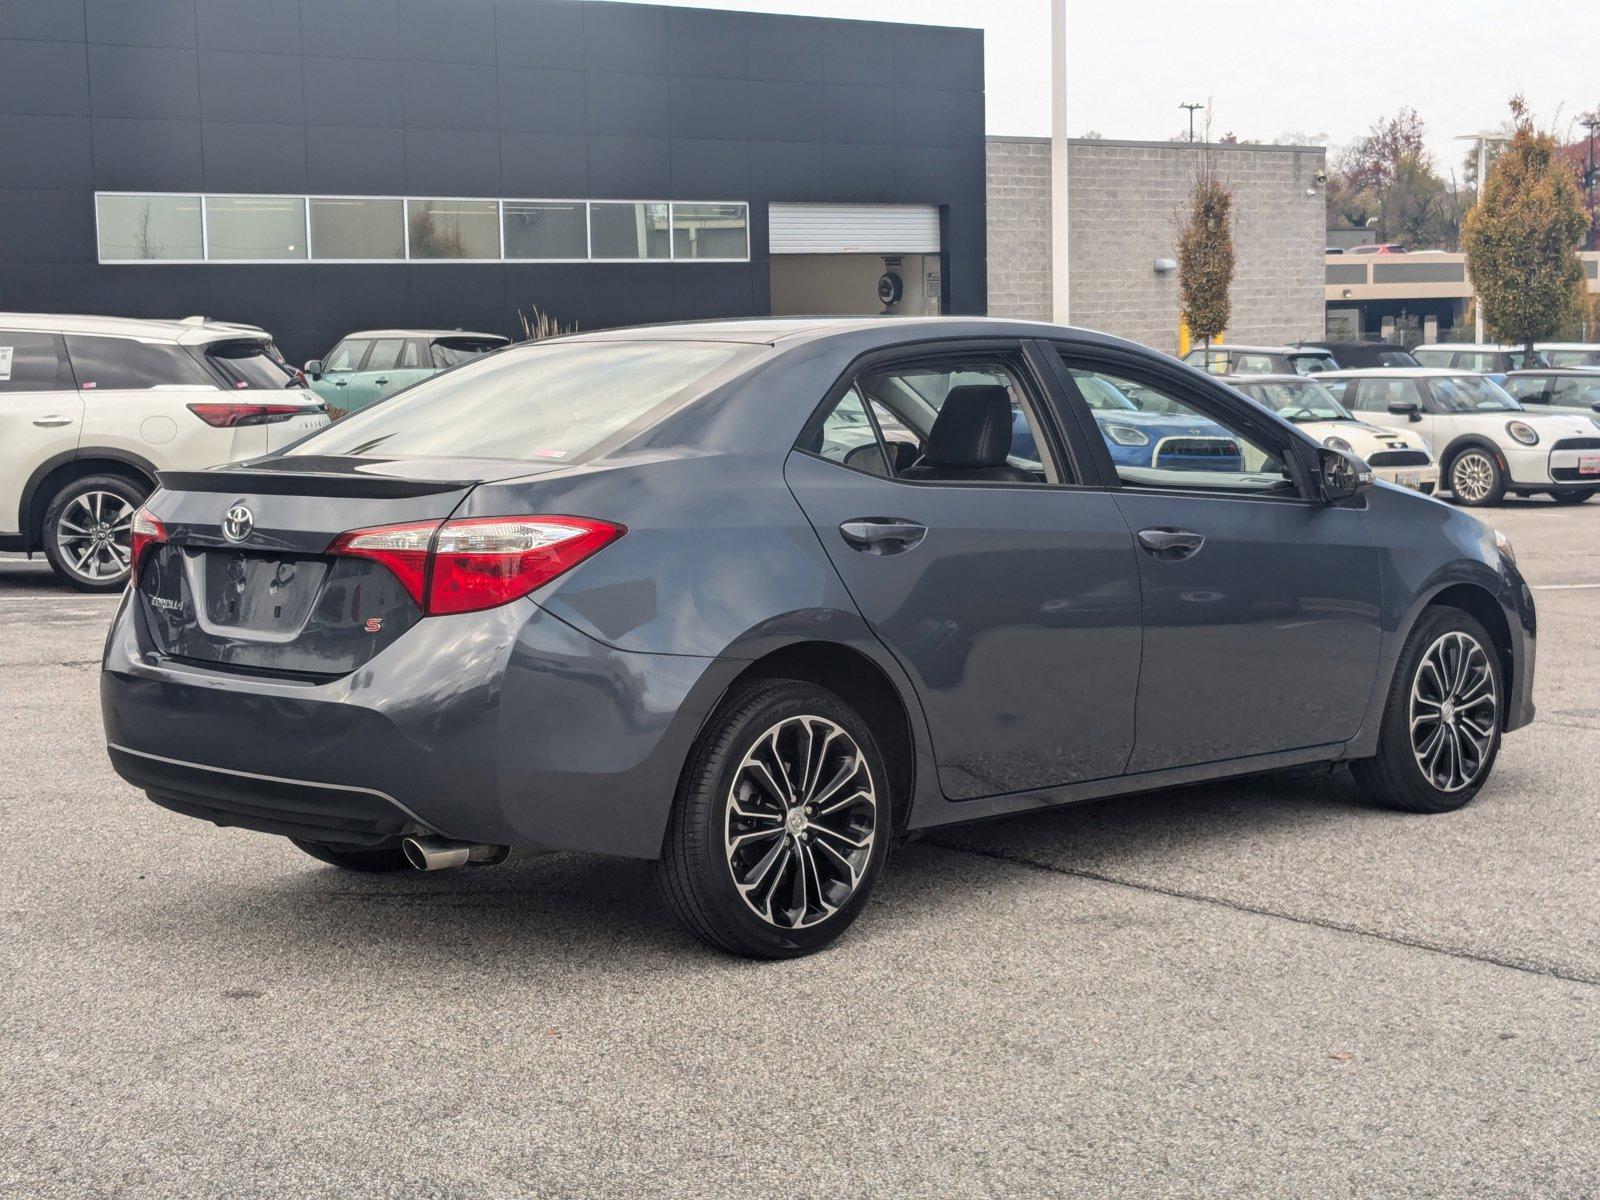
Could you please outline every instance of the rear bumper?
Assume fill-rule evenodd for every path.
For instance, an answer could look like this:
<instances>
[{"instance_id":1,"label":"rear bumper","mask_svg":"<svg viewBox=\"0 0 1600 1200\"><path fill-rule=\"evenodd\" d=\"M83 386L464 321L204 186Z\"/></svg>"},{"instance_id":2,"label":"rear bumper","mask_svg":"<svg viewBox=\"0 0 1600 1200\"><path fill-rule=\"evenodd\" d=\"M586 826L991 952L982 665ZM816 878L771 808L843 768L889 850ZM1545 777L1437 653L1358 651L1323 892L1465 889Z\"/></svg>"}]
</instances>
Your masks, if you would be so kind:
<instances>
[{"instance_id":1,"label":"rear bumper","mask_svg":"<svg viewBox=\"0 0 1600 1200\"><path fill-rule=\"evenodd\" d=\"M138 604L125 600L109 636L101 679L102 712L112 765L122 777L168 808L225 824L322 840L372 844L415 828L469 841L647 857L657 856L680 770L702 719L743 664L738 661L622 652L592 639L527 601L480 613L425 619L360 670L334 681L314 683L225 671L166 658L155 649Z\"/></svg>"}]
</instances>

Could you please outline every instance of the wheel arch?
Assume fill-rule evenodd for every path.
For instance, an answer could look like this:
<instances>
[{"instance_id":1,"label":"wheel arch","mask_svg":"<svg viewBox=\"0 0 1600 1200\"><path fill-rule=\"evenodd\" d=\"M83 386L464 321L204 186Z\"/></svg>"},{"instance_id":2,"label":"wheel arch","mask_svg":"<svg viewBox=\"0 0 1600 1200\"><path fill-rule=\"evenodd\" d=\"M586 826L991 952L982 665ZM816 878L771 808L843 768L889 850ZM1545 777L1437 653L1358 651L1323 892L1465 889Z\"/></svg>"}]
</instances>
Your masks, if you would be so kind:
<instances>
[{"instance_id":1,"label":"wheel arch","mask_svg":"<svg viewBox=\"0 0 1600 1200\"><path fill-rule=\"evenodd\" d=\"M1448 474L1455 458L1466 449L1475 447L1489 451L1505 476L1508 488L1511 482L1508 463L1502 449L1488 436L1476 433L1461 434L1447 444L1438 457L1438 461L1443 483L1448 484Z\"/></svg>"},{"instance_id":2,"label":"wheel arch","mask_svg":"<svg viewBox=\"0 0 1600 1200\"><path fill-rule=\"evenodd\" d=\"M102 473L119 475L152 491L157 485L157 469L150 461L128 451L100 448L80 449L49 458L35 470L24 487L19 504L19 531L31 550L43 546L43 522L46 509L58 489L74 479Z\"/></svg>"},{"instance_id":3,"label":"wheel arch","mask_svg":"<svg viewBox=\"0 0 1600 1200\"><path fill-rule=\"evenodd\" d=\"M1407 639L1418 622L1435 609L1448 607L1464 612L1483 626L1493 642L1501 669L1501 676L1508 693L1518 679L1514 659L1515 650L1510 623L1501 604L1492 591L1476 583L1459 582L1447 585L1432 594L1417 612L1406 631ZM1500 717L1502 726L1514 709L1509 701L1503 705Z\"/></svg>"}]
</instances>

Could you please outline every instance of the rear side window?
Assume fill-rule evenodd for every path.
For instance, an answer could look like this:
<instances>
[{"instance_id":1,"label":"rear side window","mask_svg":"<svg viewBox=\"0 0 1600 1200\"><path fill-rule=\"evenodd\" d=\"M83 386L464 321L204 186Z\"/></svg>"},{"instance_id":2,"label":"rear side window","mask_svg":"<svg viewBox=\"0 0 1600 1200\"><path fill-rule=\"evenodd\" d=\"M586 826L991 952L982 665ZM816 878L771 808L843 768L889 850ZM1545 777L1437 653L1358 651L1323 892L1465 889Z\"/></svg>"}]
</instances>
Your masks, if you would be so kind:
<instances>
[{"instance_id":1,"label":"rear side window","mask_svg":"<svg viewBox=\"0 0 1600 1200\"><path fill-rule=\"evenodd\" d=\"M433 365L440 368L453 366L499 348L503 343L478 339L452 338L438 340L433 343L432 350Z\"/></svg>"},{"instance_id":2,"label":"rear side window","mask_svg":"<svg viewBox=\"0 0 1600 1200\"><path fill-rule=\"evenodd\" d=\"M1516 399L1525 403L1544 403L1543 394L1546 381L1542 378L1534 377L1508 378L1503 385Z\"/></svg>"},{"instance_id":3,"label":"rear side window","mask_svg":"<svg viewBox=\"0 0 1600 1200\"><path fill-rule=\"evenodd\" d=\"M205 358L222 376L230 387L241 390L278 390L300 386L298 377L272 354L271 343L255 340L243 339L209 344L204 350Z\"/></svg>"},{"instance_id":4,"label":"rear side window","mask_svg":"<svg viewBox=\"0 0 1600 1200\"><path fill-rule=\"evenodd\" d=\"M46 333L28 332L12 332L0 330L0 393L43 391L74 388L74 384L60 336Z\"/></svg>"},{"instance_id":5,"label":"rear side window","mask_svg":"<svg viewBox=\"0 0 1600 1200\"><path fill-rule=\"evenodd\" d=\"M554 462L572 461L632 425L643 425L709 387L713 374L759 351L742 345L706 342L545 343L518 347L426 379L298 444L290 454L368 457L418 456L504 458Z\"/></svg>"},{"instance_id":6,"label":"rear side window","mask_svg":"<svg viewBox=\"0 0 1600 1200\"><path fill-rule=\"evenodd\" d=\"M383 371L397 368L406 345L406 339L394 338L376 339L362 369L366 371Z\"/></svg>"},{"instance_id":7,"label":"rear side window","mask_svg":"<svg viewBox=\"0 0 1600 1200\"><path fill-rule=\"evenodd\" d=\"M198 362L181 347L170 343L151 343L125 338L68 335L65 340L70 360L80 389L145 390L164 387L197 387L214 388L215 384Z\"/></svg>"},{"instance_id":8,"label":"rear side window","mask_svg":"<svg viewBox=\"0 0 1600 1200\"><path fill-rule=\"evenodd\" d=\"M1411 354L1420 365L1431 367L1450 367L1451 352L1447 349L1440 349L1418 348Z\"/></svg>"}]
</instances>

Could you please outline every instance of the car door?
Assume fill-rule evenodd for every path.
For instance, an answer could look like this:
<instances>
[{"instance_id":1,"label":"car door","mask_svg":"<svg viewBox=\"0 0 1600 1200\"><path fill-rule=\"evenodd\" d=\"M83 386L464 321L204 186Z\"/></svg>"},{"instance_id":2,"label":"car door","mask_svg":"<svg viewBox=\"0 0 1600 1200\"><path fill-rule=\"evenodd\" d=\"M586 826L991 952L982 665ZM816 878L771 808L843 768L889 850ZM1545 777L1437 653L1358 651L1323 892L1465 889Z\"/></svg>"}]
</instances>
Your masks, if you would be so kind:
<instances>
[{"instance_id":1,"label":"car door","mask_svg":"<svg viewBox=\"0 0 1600 1200\"><path fill-rule=\"evenodd\" d=\"M906 669L927 717L940 786L949 799L967 799L1119 775L1131 750L1140 649L1140 594L1131 536L1109 492L1082 484L1077 455L1041 417L1040 381L1018 342L952 344L939 353L873 358L836 387L787 460L786 478L865 621ZM984 409L986 467L969 471L929 461L973 404ZM1002 452L1016 441L1032 441L1033 460Z\"/></svg>"},{"instance_id":2,"label":"car door","mask_svg":"<svg viewBox=\"0 0 1600 1200\"><path fill-rule=\"evenodd\" d=\"M1160 394L1165 412L1187 412L1196 426L1216 432L1152 442L1148 463L1112 456L1109 432L1098 448L1100 465L1136 543L1143 600L1144 645L1137 694L1137 737L1127 771L1137 773L1335 744L1353 738L1365 715L1376 677L1380 637L1379 555L1358 511L1317 500L1307 463L1316 450L1292 447L1300 436L1246 400L1133 354L1062 347L1058 354L1064 399L1087 428L1101 428L1080 393L1091 380L1129 394ZM1230 451L1202 454L1200 442L1233 442Z\"/></svg>"},{"instance_id":3,"label":"car door","mask_svg":"<svg viewBox=\"0 0 1600 1200\"><path fill-rule=\"evenodd\" d=\"M348 387L344 392L341 407L351 410L359 409L388 394L395 389L394 379L409 339L402 337L374 338L358 370L348 376Z\"/></svg>"},{"instance_id":4,"label":"car door","mask_svg":"<svg viewBox=\"0 0 1600 1200\"><path fill-rule=\"evenodd\" d=\"M401 348L396 365L373 380L374 386L380 389L379 396L385 396L413 384L436 372L432 360L432 345L427 338L407 338Z\"/></svg>"},{"instance_id":5,"label":"car door","mask_svg":"<svg viewBox=\"0 0 1600 1200\"><path fill-rule=\"evenodd\" d=\"M69 459L78 447L82 429L83 406L69 368L62 338L54 333L0 330L0 534L25 534L26 521L20 510L23 491L37 470L53 459Z\"/></svg>"},{"instance_id":6,"label":"car door","mask_svg":"<svg viewBox=\"0 0 1600 1200\"><path fill-rule=\"evenodd\" d=\"M1411 432L1422 438L1435 455L1451 440L1453 433L1447 414L1441 413L1415 378L1362 377L1350 381L1343 398L1345 405L1363 421L1386 428ZM1395 412L1391 406L1407 407L1408 411Z\"/></svg>"},{"instance_id":7,"label":"car door","mask_svg":"<svg viewBox=\"0 0 1600 1200\"><path fill-rule=\"evenodd\" d=\"M322 399L334 407L348 411L351 406L348 398L353 378L371 347L371 338L344 338L323 363L322 373L310 381L312 390Z\"/></svg>"}]
</instances>

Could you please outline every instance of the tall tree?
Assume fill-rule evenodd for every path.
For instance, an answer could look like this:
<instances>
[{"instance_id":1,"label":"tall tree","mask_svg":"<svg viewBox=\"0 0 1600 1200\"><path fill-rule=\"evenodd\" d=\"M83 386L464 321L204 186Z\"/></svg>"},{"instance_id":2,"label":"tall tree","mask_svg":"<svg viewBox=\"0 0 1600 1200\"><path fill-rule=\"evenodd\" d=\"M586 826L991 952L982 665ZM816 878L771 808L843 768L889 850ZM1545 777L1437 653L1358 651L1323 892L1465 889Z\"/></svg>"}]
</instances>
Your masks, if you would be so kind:
<instances>
[{"instance_id":1,"label":"tall tree","mask_svg":"<svg viewBox=\"0 0 1600 1200\"><path fill-rule=\"evenodd\" d=\"M1180 310L1191 336L1207 345L1225 330L1230 314L1230 291L1236 265L1231 232L1232 193L1219 179L1214 155L1209 148L1201 150L1188 213L1180 232L1178 246Z\"/></svg>"},{"instance_id":2,"label":"tall tree","mask_svg":"<svg viewBox=\"0 0 1600 1200\"><path fill-rule=\"evenodd\" d=\"M1328 224L1333 227L1374 228L1378 241L1403 243L1408 246L1453 248L1457 241L1462 208L1453 190L1438 174L1425 147L1426 127L1414 109L1404 109L1375 123L1366 134L1333 155L1327 192Z\"/></svg>"},{"instance_id":3,"label":"tall tree","mask_svg":"<svg viewBox=\"0 0 1600 1200\"><path fill-rule=\"evenodd\" d=\"M1521 96L1510 101L1515 131L1489 172L1478 201L1468 213L1462 231L1470 277L1488 327L1502 340L1521 343L1530 351L1535 340L1553 337L1572 318L1583 298L1583 270L1577 247L1588 225L1570 169L1556 160L1554 136L1537 128Z\"/></svg>"}]
</instances>

